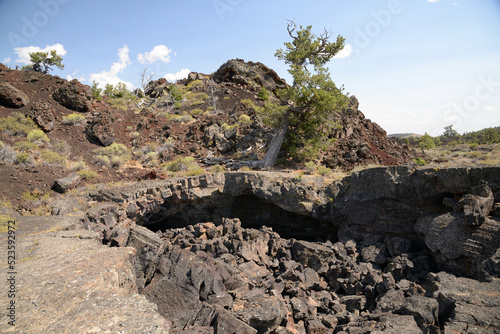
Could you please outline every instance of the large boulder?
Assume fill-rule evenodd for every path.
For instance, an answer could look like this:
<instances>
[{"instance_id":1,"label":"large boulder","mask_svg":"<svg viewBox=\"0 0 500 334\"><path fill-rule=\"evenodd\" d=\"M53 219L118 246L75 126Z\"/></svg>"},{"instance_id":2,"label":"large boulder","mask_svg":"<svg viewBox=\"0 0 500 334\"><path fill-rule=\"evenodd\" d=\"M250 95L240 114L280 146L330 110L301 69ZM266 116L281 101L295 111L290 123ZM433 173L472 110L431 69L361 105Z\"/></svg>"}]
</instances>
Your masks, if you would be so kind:
<instances>
[{"instance_id":1,"label":"large boulder","mask_svg":"<svg viewBox=\"0 0 500 334\"><path fill-rule=\"evenodd\" d=\"M108 110L104 110L92 119L92 120L87 126L85 130L87 137L90 141L98 144L104 146L109 146L115 141L114 134L111 128L111 124L113 123L114 119L112 112Z\"/></svg>"},{"instance_id":2,"label":"large boulder","mask_svg":"<svg viewBox=\"0 0 500 334\"><path fill-rule=\"evenodd\" d=\"M82 112L87 112L91 110L92 91L90 87L86 85L81 84L77 79L73 79L68 83L63 84L58 90L56 90L52 96L55 100L65 107L72 110Z\"/></svg>"},{"instance_id":3,"label":"large boulder","mask_svg":"<svg viewBox=\"0 0 500 334\"><path fill-rule=\"evenodd\" d=\"M169 85L168 81L164 78L161 78L157 80L150 81L145 88L144 93L145 95L150 97L155 98L163 96Z\"/></svg>"},{"instance_id":4,"label":"large boulder","mask_svg":"<svg viewBox=\"0 0 500 334\"><path fill-rule=\"evenodd\" d=\"M32 118L35 123L46 132L53 130L55 122L55 116L54 114L55 110L53 106L47 101L40 101L35 103L30 107L30 111L26 115Z\"/></svg>"},{"instance_id":5,"label":"large boulder","mask_svg":"<svg viewBox=\"0 0 500 334\"><path fill-rule=\"evenodd\" d=\"M29 103L29 99L25 93L14 87L8 83L0 83L0 104L7 107L19 108L25 106Z\"/></svg>"},{"instance_id":6,"label":"large boulder","mask_svg":"<svg viewBox=\"0 0 500 334\"><path fill-rule=\"evenodd\" d=\"M240 59L232 59L223 64L214 74L213 78L216 83L220 83L226 81L253 87L257 87L264 86L268 91L273 91L278 88L283 88L287 87L286 81L278 76L276 72L259 62L256 63L252 62L246 62Z\"/></svg>"}]
</instances>

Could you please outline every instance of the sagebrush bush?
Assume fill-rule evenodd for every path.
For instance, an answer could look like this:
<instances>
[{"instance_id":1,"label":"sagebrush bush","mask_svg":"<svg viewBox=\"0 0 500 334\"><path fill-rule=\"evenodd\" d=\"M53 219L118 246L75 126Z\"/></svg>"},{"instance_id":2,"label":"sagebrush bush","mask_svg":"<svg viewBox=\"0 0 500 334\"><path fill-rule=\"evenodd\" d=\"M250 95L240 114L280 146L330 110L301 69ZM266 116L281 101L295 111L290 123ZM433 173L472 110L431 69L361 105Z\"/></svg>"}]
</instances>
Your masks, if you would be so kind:
<instances>
[{"instance_id":1,"label":"sagebrush bush","mask_svg":"<svg viewBox=\"0 0 500 334\"><path fill-rule=\"evenodd\" d=\"M66 163L66 158L58 153L50 150L43 150L41 153L41 157L43 161L53 165L64 166Z\"/></svg>"},{"instance_id":2,"label":"sagebrush bush","mask_svg":"<svg viewBox=\"0 0 500 334\"><path fill-rule=\"evenodd\" d=\"M161 171L167 171L177 173L182 172L188 175L196 175L196 173L203 173L203 169L198 165L193 157L179 157L169 162L167 162L161 165Z\"/></svg>"},{"instance_id":3,"label":"sagebrush bush","mask_svg":"<svg viewBox=\"0 0 500 334\"><path fill-rule=\"evenodd\" d=\"M98 175L97 172L96 172L92 170L84 169L85 170L81 170L77 171L77 174L81 176L84 180L90 180L94 178Z\"/></svg>"},{"instance_id":4,"label":"sagebrush bush","mask_svg":"<svg viewBox=\"0 0 500 334\"><path fill-rule=\"evenodd\" d=\"M81 115L76 113L72 113L67 116L63 116L63 118L62 123L66 125L74 125L83 123L83 122L85 119L85 117Z\"/></svg>"},{"instance_id":5,"label":"sagebrush bush","mask_svg":"<svg viewBox=\"0 0 500 334\"><path fill-rule=\"evenodd\" d=\"M44 132L44 131L39 129L35 129L30 131L27 137L28 141L34 143L45 143L49 142L49 138L48 137Z\"/></svg>"},{"instance_id":6,"label":"sagebrush bush","mask_svg":"<svg viewBox=\"0 0 500 334\"><path fill-rule=\"evenodd\" d=\"M84 170L87 166L85 162L86 161L81 160L80 161L74 162L72 166L72 170L76 172L79 171Z\"/></svg>"},{"instance_id":7,"label":"sagebrush bush","mask_svg":"<svg viewBox=\"0 0 500 334\"><path fill-rule=\"evenodd\" d=\"M269 100L269 91L264 87L262 87L259 92L257 96L258 98L263 100L265 101Z\"/></svg>"},{"instance_id":8,"label":"sagebrush bush","mask_svg":"<svg viewBox=\"0 0 500 334\"><path fill-rule=\"evenodd\" d=\"M94 161L97 165L108 166L110 163L110 158L104 155L97 155L94 160Z\"/></svg>"},{"instance_id":9,"label":"sagebrush bush","mask_svg":"<svg viewBox=\"0 0 500 334\"><path fill-rule=\"evenodd\" d=\"M31 164L32 160L32 158L29 153L25 152L20 152L22 153L18 153L15 157L15 163L19 165L22 164Z\"/></svg>"},{"instance_id":10,"label":"sagebrush bush","mask_svg":"<svg viewBox=\"0 0 500 334\"><path fill-rule=\"evenodd\" d=\"M38 150L38 145L34 143L27 141L21 141L17 143L16 142L15 148L20 151L23 152L27 152L32 153Z\"/></svg>"},{"instance_id":11,"label":"sagebrush bush","mask_svg":"<svg viewBox=\"0 0 500 334\"><path fill-rule=\"evenodd\" d=\"M249 118L251 117L245 114L243 114L239 116L239 121L238 119L239 123L240 123L244 125L251 124L252 122L251 118Z\"/></svg>"},{"instance_id":12,"label":"sagebrush bush","mask_svg":"<svg viewBox=\"0 0 500 334\"><path fill-rule=\"evenodd\" d=\"M17 112L10 116L0 118L0 132L4 133L8 133L12 135L21 135L25 136L31 131L38 128L37 127L33 120L20 113Z\"/></svg>"}]
</instances>

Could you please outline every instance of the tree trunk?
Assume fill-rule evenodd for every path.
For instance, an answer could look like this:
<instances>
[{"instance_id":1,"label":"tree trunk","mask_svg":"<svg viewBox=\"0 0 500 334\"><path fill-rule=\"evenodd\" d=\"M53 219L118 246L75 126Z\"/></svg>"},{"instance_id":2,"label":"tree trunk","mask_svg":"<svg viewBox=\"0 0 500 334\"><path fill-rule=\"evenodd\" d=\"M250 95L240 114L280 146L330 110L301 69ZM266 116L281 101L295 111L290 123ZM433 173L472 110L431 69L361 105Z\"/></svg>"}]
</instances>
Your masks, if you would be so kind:
<instances>
[{"instance_id":1,"label":"tree trunk","mask_svg":"<svg viewBox=\"0 0 500 334\"><path fill-rule=\"evenodd\" d=\"M279 153L285 136L288 130L288 122L286 122L279 127L277 132L271 141L270 145L262 162L261 168L265 168L272 167L275 163L277 159Z\"/></svg>"}]
</instances>

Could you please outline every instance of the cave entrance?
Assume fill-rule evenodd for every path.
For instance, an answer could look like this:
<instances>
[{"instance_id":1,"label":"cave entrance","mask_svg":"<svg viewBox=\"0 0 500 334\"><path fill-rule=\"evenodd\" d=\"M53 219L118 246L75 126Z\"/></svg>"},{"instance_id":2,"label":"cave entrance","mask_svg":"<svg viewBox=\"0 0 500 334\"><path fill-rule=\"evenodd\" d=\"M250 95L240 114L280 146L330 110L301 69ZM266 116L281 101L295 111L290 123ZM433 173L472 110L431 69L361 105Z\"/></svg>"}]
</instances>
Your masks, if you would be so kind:
<instances>
[{"instance_id":1,"label":"cave entrance","mask_svg":"<svg viewBox=\"0 0 500 334\"><path fill-rule=\"evenodd\" d=\"M321 221L305 215L287 211L272 203L267 202L252 194L234 196L223 194L217 194L208 198L204 198L181 205L167 201L163 204L164 212L144 217L143 225L153 231L163 231L173 228L180 228L204 222L212 222L217 225L221 223L223 218L239 218L242 223L242 227L259 229L263 226L270 227L282 237L288 239L292 238L309 241L324 241L329 240L333 242L337 241L338 230L331 222ZM164 214L171 211L176 206L175 214Z\"/></svg>"}]
</instances>

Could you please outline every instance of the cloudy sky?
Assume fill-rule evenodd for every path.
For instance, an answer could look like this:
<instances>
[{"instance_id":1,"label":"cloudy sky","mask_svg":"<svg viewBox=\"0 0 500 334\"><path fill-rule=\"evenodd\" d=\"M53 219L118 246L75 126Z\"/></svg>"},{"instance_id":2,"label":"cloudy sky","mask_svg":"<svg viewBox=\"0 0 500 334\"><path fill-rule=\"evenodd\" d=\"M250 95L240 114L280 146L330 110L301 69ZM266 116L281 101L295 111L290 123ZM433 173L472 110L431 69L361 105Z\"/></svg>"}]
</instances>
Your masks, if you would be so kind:
<instances>
[{"instance_id":1,"label":"cloudy sky","mask_svg":"<svg viewBox=\"0 0 500 334\"><path fill-rule=\"evenodd\" d=\"M346 38L346 47L329 65L332 79L358 98L362 112L390 133L409 132L439 134L450 124L461 133L500 125L500 0L320 0L316 1L282 0L165 0L161 1L43 0L0 0L0 62L12 67L29 63L29 52L54 49L63 56L65 69L51 72L67 79L76 78L89 85L94 80L102 84L124 82L130 87L140 87L140 75L145 68L171 81L187 76L190 71L212 73L228 59L237 58L261 62L274 69L290 83L286 65L274 57L274 52L290 39L286 31L287 18L302 26L313 25L313 32L320 33L326 28Z\"/></svg>"}]
</instances>

